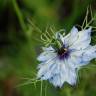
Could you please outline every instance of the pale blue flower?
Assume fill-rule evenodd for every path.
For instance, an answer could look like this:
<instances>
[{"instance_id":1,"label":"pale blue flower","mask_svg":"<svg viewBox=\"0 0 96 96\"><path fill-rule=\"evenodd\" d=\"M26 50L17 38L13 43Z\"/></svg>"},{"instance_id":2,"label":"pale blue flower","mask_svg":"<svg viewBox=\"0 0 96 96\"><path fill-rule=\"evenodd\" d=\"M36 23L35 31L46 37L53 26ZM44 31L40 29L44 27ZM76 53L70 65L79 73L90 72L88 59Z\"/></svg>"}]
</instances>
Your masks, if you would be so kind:
<instances>
[{"instance_id":1,"label":"pale blue flower","mask_svg":"<svg viewBox=\"0 0 96 96\"><path fill-rule=\"evenodd\" d=\"M62 87L65 81L66 82L72 85L76 84L77 74L78 69L80 69L82 65L83 66L87 64L94 58L96 58L96 44L95 46L91 46L90 44L91 40L91 27L87 29L79 31L78 30L76 27L73 27L71 31L68 35L64 36L62 35L58 32L56 33L56 37L57 39L62 41L62 47L58 50L55 49L51 46L50 46L47 48L44 47L43 50L44 52L40 54L40 56L38 58L39 61L41 62L38 67L38 72L37 77L42 80L47 80L51 83L56 87Z\"/></svg>"}]
</instances>

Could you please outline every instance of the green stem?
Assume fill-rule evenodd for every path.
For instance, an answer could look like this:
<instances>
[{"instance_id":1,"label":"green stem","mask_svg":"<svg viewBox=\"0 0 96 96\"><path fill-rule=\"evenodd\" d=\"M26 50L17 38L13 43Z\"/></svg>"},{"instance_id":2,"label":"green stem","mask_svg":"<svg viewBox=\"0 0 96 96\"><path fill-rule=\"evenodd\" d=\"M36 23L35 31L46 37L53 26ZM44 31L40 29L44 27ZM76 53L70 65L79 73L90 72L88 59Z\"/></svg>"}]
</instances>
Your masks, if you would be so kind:
<instances>
[{"instance_id":1,"label":"green stem","mask_svg":"<svg viewBox=\"0 0 96 96\"><path fill-rule=\"evenodd\" d=\"M16 12L16 14L19 20L21 27L24 32L26 31L26 26L24 22L22 14L21 13L23 12L21 12L17 3L16 0L12 0L13 6Z\"/></svg>"}]
</instances>

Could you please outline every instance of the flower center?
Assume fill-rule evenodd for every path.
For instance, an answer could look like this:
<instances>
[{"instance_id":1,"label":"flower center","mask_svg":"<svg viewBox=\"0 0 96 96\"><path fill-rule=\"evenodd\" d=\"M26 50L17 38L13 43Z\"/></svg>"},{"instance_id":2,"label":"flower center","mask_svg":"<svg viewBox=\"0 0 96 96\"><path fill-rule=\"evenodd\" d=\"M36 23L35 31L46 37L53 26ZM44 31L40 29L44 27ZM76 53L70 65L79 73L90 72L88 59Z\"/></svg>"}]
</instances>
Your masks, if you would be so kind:
<instances>
[{"instance_id":1,"label":"flower center","mask_svg":"<svg viewBox=\"0 0 96 96\"><path fill-rule=\"evenodd\" d=\"M69 54L69 50L67 48L63 47L59 49L58 52L59 59L61 59L68 58Z\"/></svg>"}]
</instances>

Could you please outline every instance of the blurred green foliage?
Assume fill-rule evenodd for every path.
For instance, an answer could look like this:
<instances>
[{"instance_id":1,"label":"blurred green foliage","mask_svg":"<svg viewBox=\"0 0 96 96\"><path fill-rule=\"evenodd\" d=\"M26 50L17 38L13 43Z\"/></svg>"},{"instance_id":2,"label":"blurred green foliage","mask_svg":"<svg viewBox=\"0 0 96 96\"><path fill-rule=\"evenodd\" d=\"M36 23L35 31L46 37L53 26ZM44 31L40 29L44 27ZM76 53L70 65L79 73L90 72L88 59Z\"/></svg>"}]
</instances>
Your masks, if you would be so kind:
<instances>
[{"instance_id":1,"label":"blurred green foliage","mask_svg":"<svg viewBox=\"0 0 96 96\"><path fill-rule=\"evenodd\" d=\"M41 47L42 43L40 41L40 34L38 28L37 30L37 26L43 31L43 33L46 28L46 26L55 26L57 30L61 28L65 28L68 32L71 28L73 26L76 24L80 24L81 25L85 16L86 10L89 5L93 6L92 7L93 13L96 14L96 0L0 0L0 96L40 96L41 85L40 84L42 83L37 83L37 87L35 88L34 84L30 84L25 86L13 88L17 85L15 84L20 84L27 80L21 79L23 78L30 78L28 79L34 78L37 72L36 68L38 64L38 62L36 58L41 51L40 47ZM94 59L90 64L81 70L79 72L77 84L78 85L72 86L65 84L63 88L59 89L54 87L46 81L44 81L42 92L43 92L42 96L96 96L96 65L95 67L96 62ZM92 33L92 44L96 44L95 40L96 36L96 32ZM31 19L33 24L33 26L27 21ZM95 26L96 24L94 21L93 25ZM36 26L34 26L35 23Z\"/></svg>"}]
</instances>

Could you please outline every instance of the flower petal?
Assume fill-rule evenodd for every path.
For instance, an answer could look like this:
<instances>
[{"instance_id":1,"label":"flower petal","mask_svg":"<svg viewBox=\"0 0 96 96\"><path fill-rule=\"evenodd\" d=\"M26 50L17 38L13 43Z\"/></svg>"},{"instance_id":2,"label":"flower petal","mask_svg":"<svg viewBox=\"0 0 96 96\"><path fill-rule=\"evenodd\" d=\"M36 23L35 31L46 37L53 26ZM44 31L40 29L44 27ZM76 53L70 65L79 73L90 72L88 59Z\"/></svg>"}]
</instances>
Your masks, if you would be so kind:
<instances>
[{"instance_id":1,"label":"flower petal","mask_svg":"<svg viewBox=\"0 0 96 96\"><path fill-rule=\"evenodd\" d=\"M52 72L50 71L53 71L52 68L54 69L54 68L56 64L55 61L56 63L56 58L55 57L47 61L42 63L43 64L39 64L39 70L37 76L37 77L43 79L41 80L46 80L50 78L51 78L52 73L51 75Z\"/></svg>"},{"instance_id":2,"label":"flower petal","mask_svg":"<svg viewBox=\"0 0 96 96\"><path fill-rule=\"evenodd\" d=\"M39 61L43 61L43 62L52 58L56 56L56 53L48 51L45 51L39 55L37 59Z\"/></svg>"},{"instance_id":3,"label":"flower petal","mask_svg":"<svg viewBox=\"0 0 96 96\"><path fill-rule=\"evenodd\" d=\"M76 72L75 68L74 70L70 69L72 70L68 70L67 76L68 76L66 81L70 84L72 85L76 84L76 78L77 80Z\"/></svg>"},{"instance_id":4,"label":"flower petal","mask_svg":"<svg viewBox=\"0 0 96 96\"><path fill-rule=\"evenodd\" d=\"M83 61L89 61L95 58L96 58L96 44L95 46L91 46L85 49L84 53L83 54Z\"/></svg>"},{"instance_id":5,"label":"flower petal","mask_svg":"<svg viewBox=\"0 0 96 96\"><path fill-rule=\"evenodd\" d=\"M69 43L71 44L75 43L74 42L77 38L78 33L78 29L75 27L74 26L71 30L71 31L69 39Z\"/></svg>"},{"instance_id":6,"label":"flower petal","mask_svg":"<svg viewBox=\"0 0 96 96\"><path fill-rule=\"evenodd\" d=\"M76 74L75 69L72 69L69 65L68 67L68 63L66 60L66 62L58 60L57 59L58 63L57 61L58 66L59 67L54 70L56 71L57 69L57 73L53 73L55 74L49 79L50 84L51 82L55 87L59 86L57 87L62 87L65 81L66 82L72 85L74 85L76 82Z\"/></svg>"},{"instance_id":7,"label":"flower petal","mask_svg":"<svg viewBox=\"0 0 96 96\"><path fill-rule=\"evenodd\" d=\"M72 85L76 84L76 77L77 79L76 73L76 69L71 67L70 63L71 65L71 62L68 62L68 58L66 61L65 59L66 69L65 81Z\"/></svg>"},{"instance_id":8,"label":"flower petal","mask_svg":"<svg viewBox=\"0 0 96 96\"><path fill-rule=\"evenodd\" d=\"M62 87L63 83L64 85L65 80L65 76L66 70L64 62L63 62L58 59L57 61L56 59L56 66L57 66L53 72L52 74L54 75L49 79L50 84L51 82L55 87L59 86L57 87Z\"/></svg>"},{"instance_id":9,"label":"flower petal","mask_svg":"<svg viewBox=\"0 0 96 96\"><path fill-rule=\"evenodd\" d=\"M88 61L84 61L83 58L84 50L79 50L81 51L75 51L71 53L69 59L68 57L68 62L70 62L70 65L71 67L76 69L77 67L79 70L80 67L85 65L89 63Z\"/></svg>"},{"instance_id":10,"label":"flower petal","mask_svg":"<svg viewBox=\"0 0 96 96\"><path fill-rule=\"evenodd\" d=\"M63 42L66 46L70 46L71 45L76 41L78 33L78 29L75 27L74 26L71 30L71 33L70 33L63 38ZM74 38L74 39L73 40L73 38Z\"/></svg>"},{"instance_id":11,"label":"flower petal","mask_svg":"<svg viewBox=\"0 0 96 96\"><path fill-rule=\"evenodd\" d=\"M69 47L72 49L77 49L78 50L87 48L89 46L91 39L90 32L91 34L91 26L89 29L83 30L79 32L78 33L78 37L76 41L75 39L75 42ZM74 39L74 38L73 37L73 39ZM70 40L71 42L71 39Z\"/></svg>"},{"instance_id":12,"label":"flower petal","mask_svg":"<svg viewBox=\"0 0 96 96\"><path fill-rule=\"evenodd\" d=\"M54 52L55 51L52 46L48 46L50 47L45 48L47 47L43 47L43 51L47 51Z\"/></svg>"}]
</instances>

